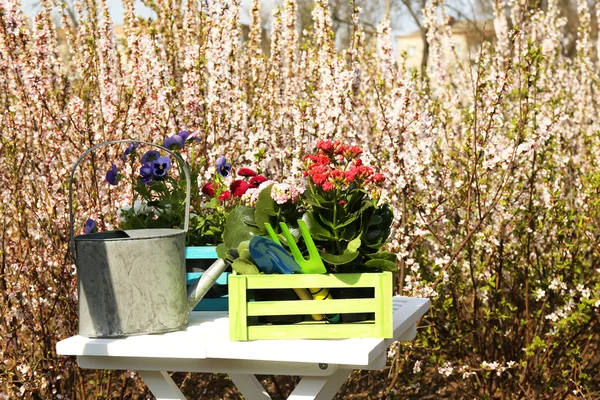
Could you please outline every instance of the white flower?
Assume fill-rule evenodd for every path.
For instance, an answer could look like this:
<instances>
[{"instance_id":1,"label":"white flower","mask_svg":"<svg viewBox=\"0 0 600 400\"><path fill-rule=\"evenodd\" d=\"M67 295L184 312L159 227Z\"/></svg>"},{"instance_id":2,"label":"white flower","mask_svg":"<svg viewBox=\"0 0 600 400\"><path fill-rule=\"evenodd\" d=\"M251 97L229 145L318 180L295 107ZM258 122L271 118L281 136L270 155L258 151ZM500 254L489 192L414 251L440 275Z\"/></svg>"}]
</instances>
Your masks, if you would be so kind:
<instances>
[{"instance_id":1,"label":"white flower","mask_svg":"<svg viewBox=\"0 0 600 400\"><path fill-rule=\"evenodd\" d=\"M556 313L552 313L546 316L545 317L545 318L554 322L558 321L559 317Z\"/></svg>"},{"instance_id":2,"label":"white flower","mask_svg":"<svg viewBox=\"0 0 600 400\"><path fill-rule=\"evenodd\" d=\"M421 372L421 367L422 363L421 360L417 360L414 365L413 368L413 373L416 373L414 374Z\"/></svg>"},{"instance_id":3,"label":"white flower","mask_svg":"<svg viewBox=\"0 0 600 400\"><path fill-rule=\"evenodd\" d=\"M496 361L489 363L485 361L483 361L481 365L482 367L483 368L487 370L494 370L498 369L499 365L500 364Z\"/></svg>"},{"instance_id":4,"label":"white flower","mask_svg":"<svg viewBox=\"0 0 600 400\"><path fill-rule=\"evenodd\" d=\"M546 291L540 288L535 292L535 297L538 301L546 295Z\"/></svg>"},{"instance_id":5,"label":"white flower","mask_svg":"<svg viewBox=\"0 0 600 400\"><path fill-rule=\"evenodd\" d=\"M449 363L451 362L445 362L443 367L439 367L438 370L439 373L448 377L453 373L454 367Z\"/></svg>"}]
</instances>

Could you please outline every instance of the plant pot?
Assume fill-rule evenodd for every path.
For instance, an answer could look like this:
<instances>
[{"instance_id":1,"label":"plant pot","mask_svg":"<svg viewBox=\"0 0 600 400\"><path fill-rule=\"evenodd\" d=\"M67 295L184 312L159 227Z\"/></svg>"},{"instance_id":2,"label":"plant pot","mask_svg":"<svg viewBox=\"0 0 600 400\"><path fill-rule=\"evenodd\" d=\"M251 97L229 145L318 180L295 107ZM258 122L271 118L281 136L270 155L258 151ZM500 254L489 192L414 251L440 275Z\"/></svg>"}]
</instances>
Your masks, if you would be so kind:
<instances>
[{"instance_id":1,"label":"plant pot","mask_svg":"<svg viewBox=\"0 0 600 400\"><path fill-rule=\"evenodd\" d=\"M237 341L268 339L332 339L373 337L378 338L391 338L393 334L392 288L393 278L390 272L377 273L331 274L287 274L229 275L229 308L230 340ZM367 290L351 291L337 294L358 297L336 298L332 300L300 300L293 290L301 288L328 288L330 291L335 288L362 288ZM373 317L369 320L354 324L345 319L338 323L331 323L326 320L312 320L311 315L352 315L356 313L365 314L361 318ZM303 317L301 323L289 322L289 317ZM263 292L268 292L265 297L261 297ZM276 321L268 323L262 321Z\"/></svg>"}]
</instances>

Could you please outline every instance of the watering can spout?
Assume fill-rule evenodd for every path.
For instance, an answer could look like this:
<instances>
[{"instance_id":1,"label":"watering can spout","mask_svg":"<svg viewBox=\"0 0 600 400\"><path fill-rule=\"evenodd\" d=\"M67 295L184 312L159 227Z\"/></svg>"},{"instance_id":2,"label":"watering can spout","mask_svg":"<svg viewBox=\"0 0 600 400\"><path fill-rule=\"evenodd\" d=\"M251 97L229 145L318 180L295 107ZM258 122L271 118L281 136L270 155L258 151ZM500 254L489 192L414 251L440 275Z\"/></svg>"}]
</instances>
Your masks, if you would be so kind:
<instances>
[{"instance_id":1,"label":"watering can spout","mask_svg":"<svg viewBox=\"0 0 600 400\"><path fill-rule=\"evenodd\" d=\"M188 295L188 310L190 313L206 294L226 268L227 266L222 259L217 259L202 275L193 285L188 288L187 297Z\"/></svg>"}]
</instances>

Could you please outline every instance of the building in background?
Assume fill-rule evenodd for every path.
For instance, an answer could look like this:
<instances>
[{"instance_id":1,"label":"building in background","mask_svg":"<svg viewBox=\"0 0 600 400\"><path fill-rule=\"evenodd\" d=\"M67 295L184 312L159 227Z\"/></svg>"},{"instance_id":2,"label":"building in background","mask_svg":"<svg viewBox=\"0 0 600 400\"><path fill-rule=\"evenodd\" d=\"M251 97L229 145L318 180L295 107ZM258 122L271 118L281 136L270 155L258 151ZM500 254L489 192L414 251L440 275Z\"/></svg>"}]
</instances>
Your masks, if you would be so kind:
<instances>
[{"instance_id":1,"label":"building in background","mask_svg":"<svg viewBox=\"0 0 600 400\"><path fill-rule=\"evenodd\" d=\"M494 29L493 20L467 21L457 21L450 17L447 23L450 25L456 47L456 58L452 53L450 49L446 49L448 58L451 63L458 63L462 64L478 53L481 45L483 41L494 41L495 36ZM399 62L405 52L406 54L406 66L409 68L420 68L422 63L424 47L421 31L408 34L395 36L397 52Z\"/></svg>"}]
</instances>

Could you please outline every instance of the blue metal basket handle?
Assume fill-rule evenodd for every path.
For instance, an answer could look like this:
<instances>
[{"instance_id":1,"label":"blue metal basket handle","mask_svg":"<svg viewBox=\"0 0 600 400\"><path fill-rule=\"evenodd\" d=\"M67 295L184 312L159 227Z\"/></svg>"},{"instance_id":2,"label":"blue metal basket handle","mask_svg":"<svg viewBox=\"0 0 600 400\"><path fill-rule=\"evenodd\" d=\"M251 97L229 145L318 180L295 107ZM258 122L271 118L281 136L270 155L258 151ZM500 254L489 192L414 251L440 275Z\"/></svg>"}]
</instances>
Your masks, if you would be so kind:
<instances>
[{"instance_id":1,"label":"blue metal basket handle","mask_svg":"<svg viewBox=\"0 0 600 400\"><path fill-rule=\"evenodd\" d=\"M85 151L78 159L75 163L71 172L69 186L69 207L70 229L70 245L73 259L76 261L74 230L74 219L72 197L72 190L74 175L79 164L87 154L99 148L118 143L137 143L156 147L161 149L173 156L183 171L186 179L186 202L184 227L183 231L187 233L189 226L189 213L191 193L191 183L190 174L185 162L178 154L167 148L153 143L129 139L125 139L121 140L117 140L100 143Z\"/></svg>"}]
</instances>

